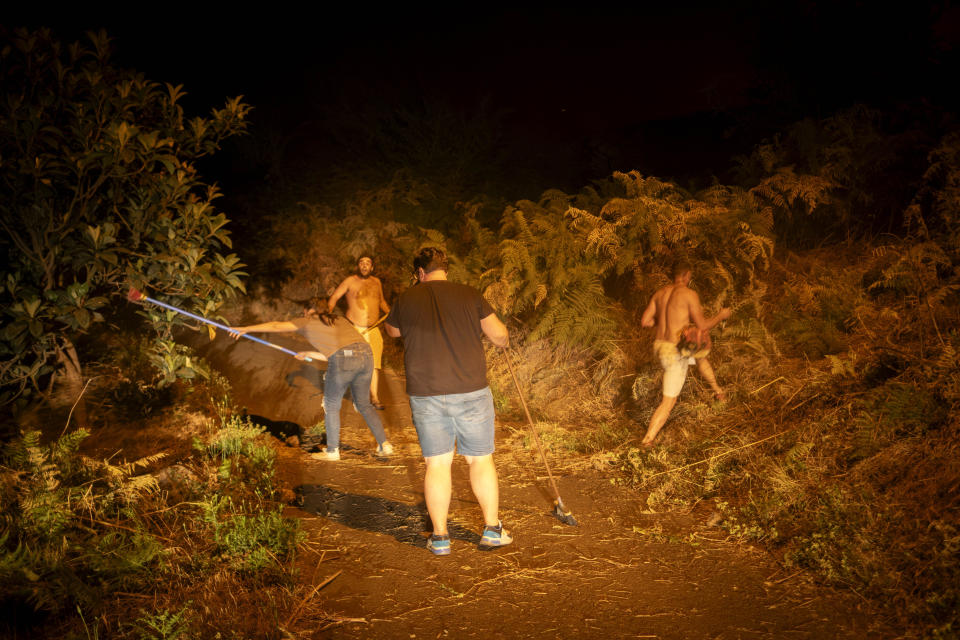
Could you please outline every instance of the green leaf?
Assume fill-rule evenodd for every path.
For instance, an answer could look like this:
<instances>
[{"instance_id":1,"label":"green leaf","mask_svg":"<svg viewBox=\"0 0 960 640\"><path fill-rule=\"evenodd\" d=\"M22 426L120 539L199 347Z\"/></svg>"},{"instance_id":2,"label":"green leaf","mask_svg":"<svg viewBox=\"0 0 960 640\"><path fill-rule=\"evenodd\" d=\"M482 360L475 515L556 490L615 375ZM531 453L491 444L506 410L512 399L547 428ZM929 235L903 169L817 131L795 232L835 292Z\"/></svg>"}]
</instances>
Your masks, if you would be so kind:
<instances>
[{"instance_id":1,"label":"green leaf","mask_svg":"<svg viewBox=\"0 0 960 640\"><path fill-rule=\"evenodd\" d=\"M90 325L92 318L90 312L82 308L75 311L74 316L76 319L77 326L78 326L82 329L87 329Z\"/></svg>"},{"instance_id":2,"label":"green leaf","mask_svg":"<svg viewBox=\"0 0 960 640\"><path fill-rule=\"evenodd\" d=\"M37 229L57 229L38 260L20 253L18 246L8 242L3 287L5 325L0 326L0 349L7 372L19 371L35 380L49 369L36 367L54 339L72 340L110 315L114 284L123 273L130 283L185 295L203 295L204 300L219 301L238 288L221 276L220 251L229 244L228 217L212 208L217 189L205 186L193 162L225 138L243 131L249 107L236 97L215 119L187 118L179 102L185 94L182 86L152 83L137 72L116 67L110 60L109 39L101 33L92 41L63 46L48 32L23 30L0 54L0 87L29 87L29 91L9 92L0 103L0 173L0 214L4 228L22 230L26 221ZM181 321L176 317L142 309L138 312L163 326ZM165 377L190 366L179 360L166 364ZM0 388L0 405L19 394Z\"/></svg>"},{"instance_id":3,"label":"green leaf","mask_svg":"<svg viewBox=\"0 0 960 640\"><path fill-rule=\"evenodd\" d=\"M43 323L35 320L31 320L28 324L28 328L31 335L35 338L40 339L44 334Z\"/></svg>"},{"instance_id":4,"label":"green leaf","mask_svg":"<svg viewBox=\"0 0 960 640\"><path fill-rule=\"evenodd\" d=\"M24 301L22 304L27 316L31 318L35 317L37 311L41 305L41 301L38 299L31 299L33 300Z\"/></svg>"},{"instance_id":5,"label":"green leaf","mask_svg":"<svg viewBox=\"0 0 960 640\"><path fill-rule=\"evenodd\" d=\"M144 150L147 151L154 149L157 145L158 135L158 131L149 131L151 132L141 133L138 135L138 139Z\"/></svg>"},{"instance_id":6,"label":"green leaf","mask_svg":"<svg viewBox=\"0 0 960 640\"><path fill-rule=\"evenodd\" d=\"M176 169L178 165L177 161L175 156L169 155L160 155L155 159L162 164L168 173L173 173Z\"/></svg>"}]
</instances>

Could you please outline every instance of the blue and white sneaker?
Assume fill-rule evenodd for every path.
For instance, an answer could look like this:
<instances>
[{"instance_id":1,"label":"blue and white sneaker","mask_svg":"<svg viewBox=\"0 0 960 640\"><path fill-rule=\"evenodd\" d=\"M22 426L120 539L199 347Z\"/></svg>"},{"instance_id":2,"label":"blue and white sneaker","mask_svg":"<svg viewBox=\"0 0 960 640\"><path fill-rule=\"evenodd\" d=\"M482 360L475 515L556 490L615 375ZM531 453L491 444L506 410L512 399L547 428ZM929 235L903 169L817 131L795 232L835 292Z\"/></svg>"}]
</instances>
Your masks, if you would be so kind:
<instances>
[{"instance_id":1,"label":"blue and white sneaker","mask_svg":"<svg viewBox=\"0 0 960 640\"><path fill-rule=\"evenodd\" d=\"M431 535L427 542L427 549L431 551L434 555L450 555L451 551L450 538L448 534L442 535Z\"/></svg>"},{"instance_id":2,"label":"blue and white sneaker","mask_svg":"<svg viewBox=\"0 0 960 640\"><path fill-rule=\"evenodd\" d=\"M498 525L494 526L486 525L482 534L481 540L478 546L478 550L487 551L511 544L513 539L509 532L503 528L502 521L498 521Z\"/></svg>"}]
</instances>

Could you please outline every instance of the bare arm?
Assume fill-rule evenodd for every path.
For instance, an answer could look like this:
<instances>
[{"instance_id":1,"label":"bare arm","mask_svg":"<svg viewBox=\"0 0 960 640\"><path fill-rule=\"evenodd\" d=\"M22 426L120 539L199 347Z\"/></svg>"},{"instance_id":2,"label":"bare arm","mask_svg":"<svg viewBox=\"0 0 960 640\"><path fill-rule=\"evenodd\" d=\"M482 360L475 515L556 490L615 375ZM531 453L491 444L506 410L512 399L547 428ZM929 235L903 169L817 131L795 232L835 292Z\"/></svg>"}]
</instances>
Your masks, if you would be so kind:
<instances>
[{"instance_id":1,"label":"bare arm","mask_svg":"<svg viewBox=\"0 0 960 640\"><path fill-rule=\"evenodd\" d=\"M245 333L254 332L276 333L283 332L295 332L298 328L296 324L288 321L272 321L270 322L242 327L231 327L229 330L230 335L236 339Z\"/></svg>"},{"instance_id":2,"label":"bare arm","mask_svg":"<svg viewBox=\"0 0 960 640\"><path fill-rule=\"evenodd\" d=\"M641 327L651 328L655 326L655 320L657 309L657 297L655 294L651 299L647 307L641 317Z\"/></svg>"},{"instance_id":3,"label":"bare arm","mask_svg":"<svg viewBox=\"0 0 960 640\"><path fill-rule=\"evenodd\" d=\"M401 333L399 329L388 323L384 323L384 327L388 335L394 338L401 338Z\"/></svg>"},{"instance_id":4,"label":"bare arm","mask_svg":"<svg viewBox=\"0 0 960 640\"><path fill-rule=\"evenodd\" d=\"M695 292L691 292L692 294L688 302L689 313L691 321L700 329L706 331L710 331L722 321L730 317L733 312L728 308L723 308L717 315L709 319L704 318L702 307L699 298Z\"/></svg>"},{"instance_id":5,"label":"bare arm","mask_svg":"<svg viewBox=\"0 0 960 640\"><path fill-rule=\"evenodd\" d=\"M377 278L377 283L378 287L380 303L379 307L381 311L385 314L390 313L390 307L387 303L384 297L382 287L382 282Z\"/></svg>"},{"instance_id":6,"label":"bare arm","mask_svg":"<svg viewBox=\"0 0 960 640\"><path fill-rule=\"evenodd\" d=\"M342 296L347 292L350 278L344 279L331 296L328 298L327 309L328 313L333 313L337 303Z\"/></svg>"},{"instance_id":7,"label":"bare arm","mask_svg":"<svg viewBox=\"0 0 960 640\"><path fill-rule=\"evenodd\" d=\"M499 319L494 312L480 321L482 331L491 341L494 345L505 348L509 345L509 336L507 328Z\"/></svg>"},{"instance_id":8,"label":"bare arm","mask_svg":"<svg viewBox=\"0 0 960 640\"><path fill-rule=\"evenodd\" d=\"M327 356L320 352L314 351L305 351L297 353L295 357L299 360L311 359L321 361L326 361L328 360Z\"/></svg>"}]
</instances>

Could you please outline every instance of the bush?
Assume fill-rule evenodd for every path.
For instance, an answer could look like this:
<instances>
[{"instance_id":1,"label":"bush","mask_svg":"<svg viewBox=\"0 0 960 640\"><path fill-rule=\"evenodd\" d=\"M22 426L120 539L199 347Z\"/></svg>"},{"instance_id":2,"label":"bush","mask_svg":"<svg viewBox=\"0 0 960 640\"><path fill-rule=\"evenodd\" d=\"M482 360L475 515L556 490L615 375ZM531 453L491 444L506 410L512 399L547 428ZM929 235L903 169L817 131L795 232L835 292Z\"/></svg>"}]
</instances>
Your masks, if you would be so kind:
<instances>
[{"instance_id":1,"label":"bush","mask_svg":"<svg viewBox=\"0 0 960 640\"><path fill-rule=\"evenodd\" d=\"M18 30L0 53L0 223L5 233L0 236L0 304L4 318L0 339L0 405L26 402L56 370L63 370L76 398L81 388L82 354L77 352L78 339L125 304L122 297L129 287L150 287L173 304L207 316L214 314L224 301L243 288L240 259L227 252L231 246L226 216L213 210L218 189L202 182L197 172L197 160L216 151L223 139L244 131L249 107L236 97L206 118L186 119L181 105L182 87L151 82L138 73L113 67L109 57L109 40L105 33L89 34L89 43L64 46L47 30ZM170 340L169 327L183 321L174 314L147 308L145 313L159 328L156 360L168 380L194 371Z\"/></svg>"},{"instance_id":2,"label":"bush","mask_svg":"<svg viewBox=\"0 0 960 640\"><path fill-rule=\"evenodd\" d=\"M49 445L40 445L40 433L30 430L8 445L4 453L4 463L10 471L2 475L1 491L4 532L0 539L0 595L4 599L23 599L35 608L53 612L70 611L76 604L89 608L112 589L133 588L153 580L165 553L162 545L137 516L138 507L149 500L158 486L151 475L134 475L135 471L161 459L160 454L131 463L116 465L91 460L77 453L80 442L89 435L86 431L78 430L64 435Z\"/></svg>"}]
</instances>

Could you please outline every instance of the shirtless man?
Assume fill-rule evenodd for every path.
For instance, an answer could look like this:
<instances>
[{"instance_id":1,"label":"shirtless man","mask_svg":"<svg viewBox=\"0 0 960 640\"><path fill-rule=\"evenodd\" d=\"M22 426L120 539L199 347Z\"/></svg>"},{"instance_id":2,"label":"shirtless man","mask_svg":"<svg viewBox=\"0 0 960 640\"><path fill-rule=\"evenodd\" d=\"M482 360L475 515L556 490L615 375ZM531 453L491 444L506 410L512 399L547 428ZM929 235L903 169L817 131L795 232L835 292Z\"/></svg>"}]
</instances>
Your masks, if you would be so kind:
<instances>
[{"instance_id":1,"label":"shirtless man","mask_svg":"<svg viewBox=\"0 0 960 640\"><path fill-rule=\"evenodd\" d=\"M332 314L339 299L346 294L347 306L346 316L365 340L372 348L374 360L374 369L370 387L371 402L376 409L383 410L384 406L378 399L378 380L382 362L383 340L379 328L375 327L382 314L388 314L390 309L383 296L381 281L372 275L374 265L371 257L364 255L357 260L357 274L346 278L328 299L327 311Z\"/></svg>"},{"instance_id":2,"label":"shirtless man","mask_svg":"<svg viewBox=\"0 0 960 640\"><path fill-rule=\"evenodd\" d=\"M709 331L733 313L728 307L709 320L704 317L698 293L688 288L692 278L692 267L688 262L680 261L673 268L673 284L662 287L653 295L641 318L641 326L657 328L653 348L664 370L662 400L652 417L642 443L643 447L650 447L672 411L684 383L688 366L694 359L701 374L710 385L717 399L724 400L726 395L718 385L712 367L706 358L710 351ZM693 353L681 353L678 347L682 330L694 324L705 335L706 341L699 350Z\"/></svg>"}]
</instances>

